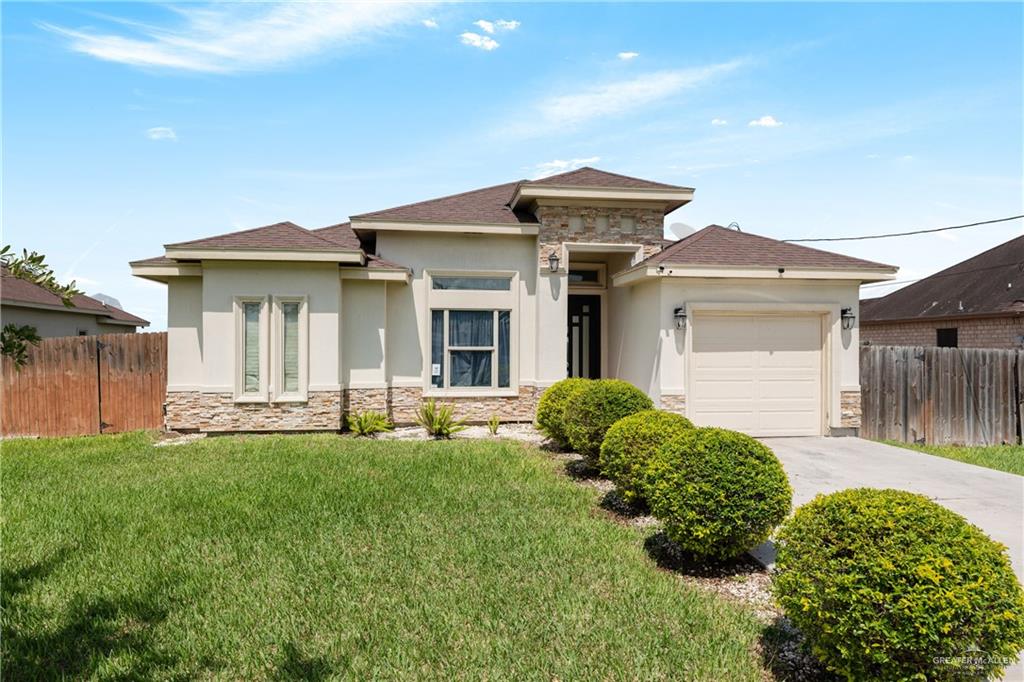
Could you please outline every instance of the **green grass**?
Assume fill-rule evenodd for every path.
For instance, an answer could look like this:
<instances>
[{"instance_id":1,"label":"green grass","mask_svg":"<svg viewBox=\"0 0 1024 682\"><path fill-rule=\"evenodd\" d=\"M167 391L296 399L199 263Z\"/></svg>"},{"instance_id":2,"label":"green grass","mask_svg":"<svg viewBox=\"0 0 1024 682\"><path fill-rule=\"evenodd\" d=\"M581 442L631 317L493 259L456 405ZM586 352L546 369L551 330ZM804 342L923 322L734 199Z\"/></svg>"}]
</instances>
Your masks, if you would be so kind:
<instances>
[{"instance_id":1,"label":"green grass","mask_svg":"<svg viewBox=\"0 0 1024 682\"><path fill-rule=\"evenodd\" d=\"M209 439L187 446L153 448L147 434L3 443L3 673L5 680L54 678L265 679L633 679L758 680L763 674L755 649L760 629L751 613L656 568L643 549L643 534L609 520L595 507L596 493L557 475L555 463L537 452L506 441L374 442L328 436L237 437Z\"/></svg>"},{"instance_id":2,"label":"green grass","mask_svg":"<svg viewBox=\"0 0 1024 682\"><path fill-rule=\"evenodd\" d=\"M945 445L929 445L911 444L895 441L882 441L889 444L967 463L1024 476L1024 445L965 446Z\"/></svg>"}]
</instances>

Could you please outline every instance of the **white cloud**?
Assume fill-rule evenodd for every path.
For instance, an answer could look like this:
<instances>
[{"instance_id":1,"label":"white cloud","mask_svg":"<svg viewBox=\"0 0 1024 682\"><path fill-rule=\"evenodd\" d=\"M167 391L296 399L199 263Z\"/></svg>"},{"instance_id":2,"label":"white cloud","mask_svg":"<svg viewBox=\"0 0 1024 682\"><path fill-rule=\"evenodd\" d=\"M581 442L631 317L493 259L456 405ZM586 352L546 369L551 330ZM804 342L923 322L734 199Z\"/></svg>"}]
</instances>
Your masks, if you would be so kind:
<instances>
[{"instance_id":1,"label":"white cloud","mask_svg":"<svg viewBox=\"0 0 1024 682\"><path fill-rule=\"evenodd\" d=\"M748 123L748 126L753 127L758 127L775 128L780 127L784 124L770 115L765 115Z\"/></svg>"},{"instance_id":2,"label":"white cloud","mask_svg":"<svg viewBox=\"0 0 1024 682\"><path fill-rule=\"evenodd\" d=\"M423 26L431 29L435 29L439 27L439 25L437 21L431 18L422 20L421 22Z\"/></svg>"},{"instance_id":3,"label":"white cloud","mask_svg":"<svg viewBox=\"0 0 1024 682\"><path fill-rule=\"evenodd\" d=\"M577 169L581 167L596 163L600 161L600 156L592 156L594 157L580 158L569 160L554 160L537 164L532 179L540 179L561 173Z\"/></svg>"},{"instance_id":4,"label":"white cloud","mask_svg":"<svg viewBox=\"0 0 1024 682\"><path fill-rule=\"evenodd\" d=\"M718 118L713 118L711 121L711 125L716 126L724 126L728 125L728 121L726 119Z\"/></svg>"},{"instance_id":5,"label":"white cloud","mask_svg":"<svg viewBox=\"0 0 1024 682\"><path fill-rule=\"evenodd\" d=\"M525 118L507 127L504 132L522 136L528 136L562 131L597 119L624 114L656 103L709 82L714 77L728 73L739 67L744 62L737 60L725 63L685 69L650 72L627 79L592 84L578 91L554 95L542 99L526 113Z\"/></svg>"},{"instance_id":6,"label":"white cloud","mask_svg":"<svg viewBox=\"0 0 1024 682\"><path fill-rule=\"evenodd\" d=\"M150 128L146 131L146 135L149 139L158 141L163 140L177 141L177 137L175 132L172 128L160 126Z\"/></svg>"},{"instance_id":7,"label":"white cloud","mask_svg":"<svg viewBox=\"0 0 1024 682\"><path fill-rule=\"evenodd\" d=\"M515 31L522 23L515 20L501 20L491 21L480 19L473 24L488 34L493 34L497 31Z\"/></svg>"},{"instance_id":8,"label":"white cloud","mask_svg":"<svg viewBox=\"0 0 1024 682\"><path fill-rule=\"evenodd\" d=\"M639 56L639 52L628 51L623 52L618 52L617 56L619 60L628 61L634 59Z\"/></svg>"},{"instance_id":9,"label":"white cloud","mask_svg":"<svg viewBox=\"0 0 1024 682\"><path fill-rule=\"evenodd\" d=\"M179 25L170 27L118 22L117 32L104 33L91 28L78 30L42 23L42 27L66 38L71 49L103 60L138 66L206 72L227 73L277 67L324 52L335 51L372 38L419 18L428 4L412 2L380 3L278 3L231 3L173 8L174 13L183 20Z\"/></svg>"},{"instance_id":10,"label":"white cloud","mask_svg":"<svg viewBox=\"0 0 1024 682\"><path fill-rule=\"evenodd\" d=\"M463 44L478 48L487 51L495 50L501 44L487 36L483 36L479 34L471 32L465 32L460 35L460 39Z\"/></svg>"}]
</instances>

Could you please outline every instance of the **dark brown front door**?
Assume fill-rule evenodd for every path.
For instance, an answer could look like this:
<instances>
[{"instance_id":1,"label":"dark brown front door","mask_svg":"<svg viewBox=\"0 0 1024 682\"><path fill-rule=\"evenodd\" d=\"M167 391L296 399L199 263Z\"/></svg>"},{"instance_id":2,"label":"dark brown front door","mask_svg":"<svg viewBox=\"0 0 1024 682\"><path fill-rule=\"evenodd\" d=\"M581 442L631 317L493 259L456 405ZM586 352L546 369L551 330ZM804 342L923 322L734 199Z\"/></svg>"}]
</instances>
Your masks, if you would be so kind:
<instances>
[{"instance_id":1,"label":"dark brown front door","mask_svg":"<svg viewBox=\"0 0 1024 682\"><path fill-rule=\"evenodd\" d=\"M600 378L601 368L601 322L600 318L601 304L601 296L589 295L568 295L567 373L569 377Z\"/></svg>"}]
</instances>

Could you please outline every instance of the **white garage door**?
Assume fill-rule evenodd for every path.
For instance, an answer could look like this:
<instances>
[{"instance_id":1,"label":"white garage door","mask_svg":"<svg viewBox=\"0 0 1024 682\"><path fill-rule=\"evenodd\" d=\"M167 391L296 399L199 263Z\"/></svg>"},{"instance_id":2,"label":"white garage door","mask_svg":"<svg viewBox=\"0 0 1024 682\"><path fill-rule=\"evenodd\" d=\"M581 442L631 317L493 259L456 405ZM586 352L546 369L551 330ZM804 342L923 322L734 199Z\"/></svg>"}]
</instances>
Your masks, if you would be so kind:
<instances>
[{"instance_id":1,"label":"white garage door","mask_svg":"<svg viewBox=\"0 0 1024 682\"><path fill-rule=\"evenodd\" d=\"M721 316L707 314L694 316L688 404L690 417L698 426L720 426L759 436L821 435L822 431L821 405L822 401L821 323L819 316Z\"/></svg>"}]
</instances>

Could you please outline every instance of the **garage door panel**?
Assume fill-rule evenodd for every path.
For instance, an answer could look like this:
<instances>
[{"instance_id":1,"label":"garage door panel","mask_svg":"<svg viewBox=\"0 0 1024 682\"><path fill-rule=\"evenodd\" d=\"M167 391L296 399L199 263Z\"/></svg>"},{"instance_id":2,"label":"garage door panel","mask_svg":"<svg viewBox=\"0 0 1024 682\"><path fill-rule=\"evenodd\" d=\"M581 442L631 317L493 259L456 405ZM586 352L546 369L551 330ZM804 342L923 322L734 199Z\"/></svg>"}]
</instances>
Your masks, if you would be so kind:
<instances>
[{"instance_id":1,"label":"garage door panel","mask_svg":"<svg viewBox=\"0 0 1024 682\"><path fill-rule=\"evenodd\" d=\"M817 435L821 433L821 406L822 382L820 317L813 316L731 316L697 315L694 320L691 359L691 394L688 398L690 417L699 425L710 425L733 429L756 435Z\"/></svg>"}]
</instances>

